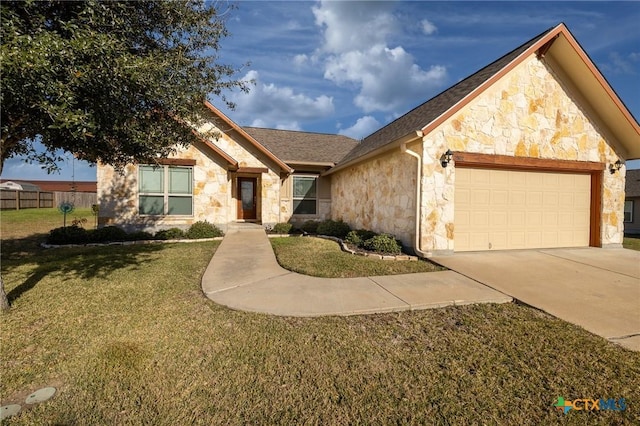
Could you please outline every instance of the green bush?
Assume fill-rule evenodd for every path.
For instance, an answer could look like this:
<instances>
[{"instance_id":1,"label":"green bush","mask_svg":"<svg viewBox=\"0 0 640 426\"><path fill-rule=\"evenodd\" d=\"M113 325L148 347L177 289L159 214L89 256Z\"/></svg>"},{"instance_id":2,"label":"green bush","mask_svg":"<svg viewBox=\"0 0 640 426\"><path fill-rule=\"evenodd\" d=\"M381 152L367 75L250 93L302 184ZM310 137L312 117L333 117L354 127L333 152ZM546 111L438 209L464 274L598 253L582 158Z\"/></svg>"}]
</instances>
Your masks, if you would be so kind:
<instances>
[{"instance_id":1,"label":"green bush","mask_svg":"<svg viewBox=\"0 0 640 426\"><path fill-rule=\"evenodd\" d=\"M206 221L199 221L193 224L192 224L185 234L185 237L189 239L195 239L210 238L219 237L223 236L223 232L216 226Z\"/></svg>"},{"instance_id":2,"label":"green bush","mask_svg":"<svg viewBox=\"0 0 640 426\"><path fill-rule=\"evenodd\" d=\"M387 234L381 234L364 241L363 246L366 250L382 253L396 255L401 253L401 246L399 242L392 236Z\"/></svg>"},{"instance_id":3,"label":"green bush","mask_svg":"<svg viewBox=\"0 0 640 426\"><path fill-rule=\"evenodd\" d=\"M148 232L144 231L138 231L131 233L128 235L128 239L132 241L136 241L153 240L154 238L152 234Z\"/></svg>"},{"instance_id":4,"label":"green bush","mask_svg":"<svg viewBox=\"0 0 640 426\"><path fill-rule=\"evenodd\" d=\"M301 231L311 234L316 234L319 223L318 221L310 220L306 221L305 221L301 227Z\"/></svg>"},{"instance_id":5,"label":"green bush","mask_svg":"<svg viewBox=\"0 0 640 426\"><path fill-rule=\"evenodd\" d=\"M293 226L292 224L288 223L278 223L273 227L272 232L278 234L289 234Z\"/></svg>"},{"instance_id":6,"label":"green bush","mask_svg":"<svg viewBox=\"0 0 640 426\"><path fill-rule=\"evenodd\" d=\"M374 232L369 230L360 229L358 230L353 230L348 233L345 238L344 241L348 243L357 247L362 247L365 241L372 238L378 234Z\"/></svg>"},{"instance_id":7,"label":"green bush","mask_svg":"<svg viewBox=\"0 0 640 426\"><path fill-rule=\"evenodd\" d=\"M129 239L127 232L120 228L115 226L108 226L99 228L91 232L90 238L92 242L109 242L124 241L128 241Z\"/></svg>"},{"instance_id":8,"label":"green bush","mask_svg":"<svg viewBox=\"0 0 640 426\"><path fill-rule=\"evenodd\" d=\"M90 240L87 231L83 228L73 224L72 226L56 228L51 230L47 238L47 243L56 245L75 244L85 244Z\"/></svg>"},{"instance_id":9,"label":"green bush","mask_svg":"<svg viewBox=\"0 0 640 426\"><path fill-rule=\"evenodd\" d=\"M184 232L182 229L178 228L168 228L170 229L166 229L158 231L155 235L155 239L162 240L180 239L184 238Z\"/></svg>"},{"instance_id":10,"label":"green bush","mask_svg":"<svg viewBox=\"0 0 640 426\"><path fill-rule=\"evenodd\" d=\"M348 224L347 224L341 220L336 221L330 220L326 220L319 223L317 230L317 234L322 235L337 237L343 239L351 230Z\"/></svg>"}]
</instances>

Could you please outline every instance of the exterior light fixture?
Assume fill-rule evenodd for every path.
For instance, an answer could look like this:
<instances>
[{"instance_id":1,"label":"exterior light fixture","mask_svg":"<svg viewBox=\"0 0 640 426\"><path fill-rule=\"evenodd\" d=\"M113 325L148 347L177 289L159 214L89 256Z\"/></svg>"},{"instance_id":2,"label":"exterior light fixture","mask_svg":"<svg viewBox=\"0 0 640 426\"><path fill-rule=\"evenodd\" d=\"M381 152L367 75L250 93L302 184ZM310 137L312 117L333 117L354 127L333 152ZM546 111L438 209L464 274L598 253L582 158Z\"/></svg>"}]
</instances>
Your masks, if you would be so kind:
<instances>
[{"instance_id":1,"label":"exterior light fixture","mask_svg":"<svg viewBox=\"0 0 640 426\"><path fill-rule=\"evenodd\" d=\"M443 168L446 168L453 158L453 154L451 150L449 148L441 157L440 161Z\"/></svg>"},{"instance_id":2,"label":"exterior light fixture","mask_svg":"<svg viewBox=\"0 0 640 426\"><path fill-rule=\"evenodd\" d=\"M622 166L622 162L619 160L617 160L617 161L609 166L610 173L613 174L620 170L620 169Z\"/></svg>"}]
</instances>

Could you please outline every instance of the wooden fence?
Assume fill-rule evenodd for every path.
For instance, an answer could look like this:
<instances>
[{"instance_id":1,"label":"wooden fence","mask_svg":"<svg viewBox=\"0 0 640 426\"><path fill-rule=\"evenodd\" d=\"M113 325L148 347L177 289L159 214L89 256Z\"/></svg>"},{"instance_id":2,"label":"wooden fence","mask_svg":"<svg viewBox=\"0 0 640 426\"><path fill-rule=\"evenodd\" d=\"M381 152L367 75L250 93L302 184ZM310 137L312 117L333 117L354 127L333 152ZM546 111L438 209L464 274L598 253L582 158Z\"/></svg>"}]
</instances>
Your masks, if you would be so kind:
<instances>
[{"instance_id":1,"label":"wooden fence","mask_svg":"<svg viewBox=\"0 0 640 426\"><path fill-rule=\"evenodd\" d=\"M52 208L56 207L63 201L68 201L73 202L76 208L88 208L97 203L97 193L73 192L55 192L33 191L0 190L0 208L3 210L15 210L33 208Z\"/></svg>"},{"instance_id":2,"label":"wooden fence","mask_svg":"<svg viewBox=\"0 0 640 426\"><path fill-rule=\"evenodd\" d=\"M94 192L59 192L57 191L53 193L54 195L54 207L56 207L63 201L69 201L74 203L75 208L91 208L93 204L97 204L97 194Z\"/></svg>"}]
</instances>

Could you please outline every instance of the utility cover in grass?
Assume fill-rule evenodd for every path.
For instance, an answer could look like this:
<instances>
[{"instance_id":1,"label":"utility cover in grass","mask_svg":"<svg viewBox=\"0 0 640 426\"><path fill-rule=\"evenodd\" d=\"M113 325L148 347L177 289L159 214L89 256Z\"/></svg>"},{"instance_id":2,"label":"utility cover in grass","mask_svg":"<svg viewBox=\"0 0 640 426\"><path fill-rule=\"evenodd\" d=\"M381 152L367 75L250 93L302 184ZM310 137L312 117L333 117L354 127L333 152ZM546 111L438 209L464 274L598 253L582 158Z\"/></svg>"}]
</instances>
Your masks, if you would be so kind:
<instances>
[{"instance_id":1,"label":"utility cover in grass","mask_svg":"<svg viewBox=\"0 0 640 426\"><path fill-rule=\"evenodd\" d=\"M46 401L52 397L55 394L56 390L54 387L46 387L36 391L27 397L25 402L28 404L32 404Z\"/></svg>"},{"instance_id":2,"label":"utility cover in grass","mask_svg":"<svg viewBox=\"0 0 640 426\"><path fill-rule=\"evenodd\" d=\"M3 420L18 413L21 409L21 406L17 404L9 404L11 405L7 405L0 407L0 420Z\"/></svg>"}]
</instances>

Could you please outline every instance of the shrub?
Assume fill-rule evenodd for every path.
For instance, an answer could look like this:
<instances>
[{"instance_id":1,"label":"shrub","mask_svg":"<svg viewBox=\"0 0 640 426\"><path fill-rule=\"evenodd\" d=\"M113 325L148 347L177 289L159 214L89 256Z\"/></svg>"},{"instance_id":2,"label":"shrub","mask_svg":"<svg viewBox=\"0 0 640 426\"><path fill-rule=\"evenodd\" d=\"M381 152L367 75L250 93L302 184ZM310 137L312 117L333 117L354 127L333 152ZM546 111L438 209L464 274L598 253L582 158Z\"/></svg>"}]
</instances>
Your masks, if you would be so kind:
<instances>
[{"instance_id":1,"label":"shrub","mask_svg":"<svg viewBox=\"0 0 640 426\"><path fill-rule=\"evenodd\" d=\"M144 231L138 231L131 233L128 235L128 239L133 241L137 241L150 240L154 239L153 235L151 233Z\"/></svg>"},{"instance_id":2,"label":"shrub","mask_svg":"<svg viewBox=\"0 0 640 426\"><path fill-rule=\"evenodd\" d=\"M89 240L87 232L85 229L76 225L74 225L67 227L62 227L51 230L47 238L47 243L59 245L70 244L85 244Z\"/></svg>"},{"instance_id":3,"label":"shrub","mask_svg":"<svg viewBox=\"0 0 640 426\"><path fill-rule=\"evenodd\" d=\"M331 236L340 238L344 238L351 230L348 224L347 224L341 220L337 221L329 220L325 220L318 225L317 232L318 234L323 235Z\"/></svg>"},{"instance_id":4,"label":"shrub","mask_svg":"<svg viewBox=\"0 0 640 426\"><path fill-rule=\"evenodd\" d=\"M272 232L278 234L289 234L293 226L292 224L288 223L278 223L273 227Z\"/></svg>"},{"instance_id":5,"label":"shrub","mask_svg":"<svg viewBox=\"0 0 640 426\"><path fill-rule=\"evenodd\" d=\"M125 241L129 240L127 232L120 228L115 226L106 226L92 231L90 238L92 242L104 242Z\"/></svg>"},{"instance_id":6,"label":"shrub","mask_svg":"<svg viewBox=\"0 0 640 426\"><path fill-rule=\"evenodd\" d=\"M346 236L344 240L346 242L357 247L362 247L365 241L370 239L379 234L369 230L359 229L361 230L354 230L349 232Z\"/></svg>"},{"instance_id":7,"label":"shrub","mask_svg":"<svg viewBox=\"0 0 640 426\"><path fill-rule=\"evenodd\" d=\"M363 247L368 250L380 253L384 253L396 255L401 253L401 246L399 242L392 236L387 234L382 234L373 237L363 242Z\"/></svg>"},{"instance_id":8,"label":"shrub","mask_svg":"<svg viewBox=\"0 0 640 426\"><path fill-rule=\"evenodd\" d=\"M184 238L184 232L182 229L178 228L168 228L170 229L166 229L158 231L155 235L155 239L162 240L179 239Z\"/></svg>"},{"instance_id":9,"label":"shrub","mask_svg":"<svg viewBox=\"0 0 640 426\"><path fill-rule=\"evenodd\" d=\"M185 234L185 237L189 239L195 239L210 238L219 237L223 235L222 231L216 226L206 221L198 221L190 226L190 227Z\"/></svg>"},{"instance_id":10,"label":"shrub","mask_svg":"<svg viewBox=\"0 0 640 426\"><path fill-rule=\"evenodd\" d=\"M301 227L301 231L311 234L316 234L319 223L319 222L312 220L307 220L309 221L305 221Z\"/></svg>"}]
</instances>

